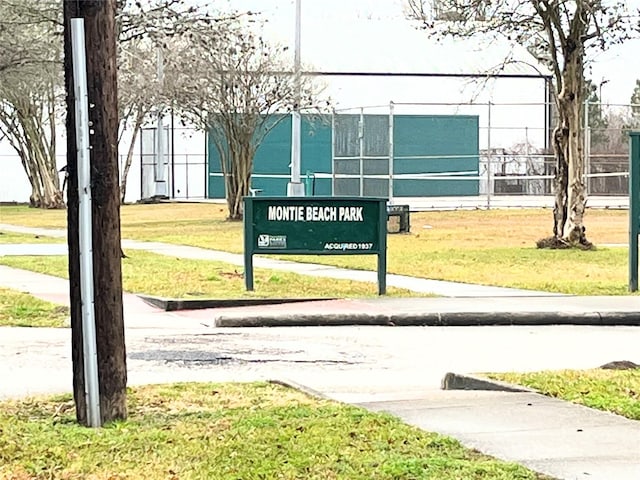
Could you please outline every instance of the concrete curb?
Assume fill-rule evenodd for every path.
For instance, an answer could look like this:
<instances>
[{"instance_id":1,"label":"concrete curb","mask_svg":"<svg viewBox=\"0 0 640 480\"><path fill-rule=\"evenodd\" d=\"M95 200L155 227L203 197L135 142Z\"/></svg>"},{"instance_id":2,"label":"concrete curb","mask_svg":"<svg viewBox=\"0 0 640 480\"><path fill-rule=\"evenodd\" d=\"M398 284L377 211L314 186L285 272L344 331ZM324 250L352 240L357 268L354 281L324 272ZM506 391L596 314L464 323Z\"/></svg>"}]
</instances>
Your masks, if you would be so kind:
<instances>
[{"instance_id":1,"label":"concrete curb","mask_svg":"<svg viewBox=\"0 0 640 480\"><path fill-rule=\"evenodd\" d=\"M442 390L473 390L492 391L530 393L541 394L537 390L496 380L486 378L468 374L458 374L449 372L442 378L441 387Z\"/></svg>"},{"instance_id":2,"label":"concrete curb","mask_svg":"<svg viewBox=\"0 0 640 480\"><path fill-rule=\"evenodd\" d=\"M329 400L336 401L316 390L306 386L290 380L270 379L266 382L272 384L300 391L306 394L311 397L321 400Z\"/></svg>"},{"instance_id":3,"label":"concrete curb","mask_svg":"<svg viewBox=\"0 0 640 480\"><path fill-rule=\"evenodd\" d=\"M299 326L355 326L359 325L370 326L393 326L388 317L365 314L293 314L271 315L247 315L235 317L221 316L214 319L214 327L276 327Z\"/></svg>"},{"instance_id":4,"label":"concrete curb","mask_svg":"<svg viewBox=\"0 0 640 480\"><path fill-rule=\"evenodd\" d=\"M214 308L244 307L249 306L272 305L307 302L334 300L333 298L266 298L244 299L173 299L139 294L138 297L148 304L166 311L192 310Z\"/></svg>"},{"instance_id":5,"label":"concrete curb","mask_svg":"<svg viewBox=\"0 0 640 480\"><path fill-rule=\"evenodd\" d=\"M374 314L345 312L341 313L314 313L270 314L234 316L219 315L214 321L215 327L266 327L289 326L355 326L359 325L370 326L503 326L514 325L529 326L552 325L609 326L631 326L640 325L640 312L621 311L617 312L534 312L429 312L417 314Z\"/></svg>"}]
</instances>

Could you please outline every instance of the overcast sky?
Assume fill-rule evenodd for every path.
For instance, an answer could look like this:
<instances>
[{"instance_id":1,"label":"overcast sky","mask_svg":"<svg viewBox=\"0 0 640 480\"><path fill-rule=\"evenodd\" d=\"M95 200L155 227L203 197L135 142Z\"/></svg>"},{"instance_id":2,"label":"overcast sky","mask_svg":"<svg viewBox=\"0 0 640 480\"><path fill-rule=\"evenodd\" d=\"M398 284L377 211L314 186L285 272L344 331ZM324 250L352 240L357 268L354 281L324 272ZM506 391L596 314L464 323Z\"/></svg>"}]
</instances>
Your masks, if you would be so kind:
<instances>
[{"instance_id":1,"label":"overcast sky","mask_svg":"<svg viewBox=\"0 0 640 480\"><path fill-rule=\"evenodd\" d=\"M588 67L587 76L598 86L602 84L602 102L628 104L637 78L640 79L640 40L631 40L622 45L614 45L604 52L598 52ZM403 0L300 0L302 8L302 24L309 22L321 22L326 28L326 41L331 42L331 28L342 28L350 19L362 21L370 20L403 19ZM295 18L295 0L223 0L237 10L246 10L261 11L269 20L270 30L275 31L282 42L293 46ZM640 5L640 0L629 0L628 5ZM301 49L304 62L305 47L303 42ZM411 28L409 21L406 28ZM349 45L341 45L346 49Z\"/></svg>"}]
</instances>

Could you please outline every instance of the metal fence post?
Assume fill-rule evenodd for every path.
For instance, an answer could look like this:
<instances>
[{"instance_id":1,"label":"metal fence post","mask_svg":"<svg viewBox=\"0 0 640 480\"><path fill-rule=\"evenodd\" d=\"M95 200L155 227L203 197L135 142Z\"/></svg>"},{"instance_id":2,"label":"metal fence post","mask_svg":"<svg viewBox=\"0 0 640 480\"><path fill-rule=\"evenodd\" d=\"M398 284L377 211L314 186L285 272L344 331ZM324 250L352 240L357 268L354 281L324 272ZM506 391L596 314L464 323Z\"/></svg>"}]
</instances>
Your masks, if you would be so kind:
<instances>
[{"instance_id":1,"label":"metal fence post","mask_svg":"<svg viewBox=\"0 0 640 480\"><path fill-rule=\"evenodd\" d=\"M360 113L358 129L359 145L359 194L361 197L364 196L364 150L365 146L364 137L365 133L364 118L364 107L360 107Z\"/></svg>"},{"instance_id":2,"label":"metal fence post","mask_svg":"<svg viewBox=\"0 0 640 480\"><path fill-rule=\"evenodd\" d=\"M491 139L491 106L492 104L490 100L487 105L488 109L487 130L487 180L488 184L487 187L487 209L491 209L491 196L493 192L492 171L492 162Z\"/></svg>"},{"instance_id":3,"label":"metal fence post","mask_svg":"<svg viewBox=\"0 0 640 480\"><path fill-rule=\"evenodd\" d=\"M185 156L185 175L186 179L185 192L186 198L189 199L189 156L187 153Z\"/></svg>"},{"instance_id":4,"label":"metal fence post","mask_svg":"<svg viewBox=\"0 0 640 480\"><path fill-rule=\"evenodd\" d=\"M336 169L335 161L336 153L336 113L335 108L332 112L331 123L332 121L331 130L332 128L331 143L331 150L332 154L331 163L331 195L335 195L335 191L336 175L335 171Z\"/></svg>"},{"instance_id":5,"label":"metal fence post","mask_svg":"<svg viewBox=\"0 0 640 480\"><path fill-rule=\"evenodd\" d=\"M390 101L389 106L389 120L388 124L389 130L389 172L389 196L388 201L391 202L393 201L393 195L394 185L393 187L394 164L394 105L393 101Z\"/></svg>"},{"instance_id":6,"label":"metal fence post","mask_svg":"<svg viewBox=\"0 0 640 480\"><path fill-rule=\"evenodd\" d=\"M590 170L590 161L591 131L589 123L589 111L590 103L587 98L584 105L584 124L583 131L584 167L583 178L586 183L586 191L588 196L591 192L591 188L589 178Z\"/></svg>"}]
</instances>

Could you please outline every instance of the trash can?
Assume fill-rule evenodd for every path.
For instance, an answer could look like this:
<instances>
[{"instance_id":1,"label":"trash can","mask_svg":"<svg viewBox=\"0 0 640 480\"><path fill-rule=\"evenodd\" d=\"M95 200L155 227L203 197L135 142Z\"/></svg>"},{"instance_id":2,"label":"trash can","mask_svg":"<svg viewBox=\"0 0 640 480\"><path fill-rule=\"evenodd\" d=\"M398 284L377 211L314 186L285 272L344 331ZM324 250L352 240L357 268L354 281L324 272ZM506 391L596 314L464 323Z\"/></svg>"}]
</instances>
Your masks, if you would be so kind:
<instances>
[{"instance_id":1,"label":"trash can","mask_svg":"<svg viewBox=\"0 0 640 480\"><path fill-rule=\"evenodd\" d=\"M410 212L409 205L387 205L387 233L410 233Z\"/></svg>"}]
</instances>

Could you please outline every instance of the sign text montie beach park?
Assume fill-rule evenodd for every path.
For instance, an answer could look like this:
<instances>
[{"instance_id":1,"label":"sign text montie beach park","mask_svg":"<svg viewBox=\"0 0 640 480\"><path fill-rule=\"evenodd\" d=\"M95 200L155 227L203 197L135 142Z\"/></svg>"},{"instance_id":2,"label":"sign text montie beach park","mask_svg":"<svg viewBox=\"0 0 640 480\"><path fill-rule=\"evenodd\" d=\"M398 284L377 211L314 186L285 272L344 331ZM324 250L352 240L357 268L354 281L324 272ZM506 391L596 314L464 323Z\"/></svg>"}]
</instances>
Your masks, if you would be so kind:
<instances>
[{"instance_id":1,"label":"sign text montie beach park","mask_svg":"<svg viewBox=\"0 0 640 480\"><path fill-rule=\"evenodd\" d=\"M244 209L245 282L248 290L253 290L253 275L252 258L254 254L376 254L378 258L378 273L379 293L384 294L386 290L386 198L340 197L245 197Z\"/></svg>"}]
</instances>

